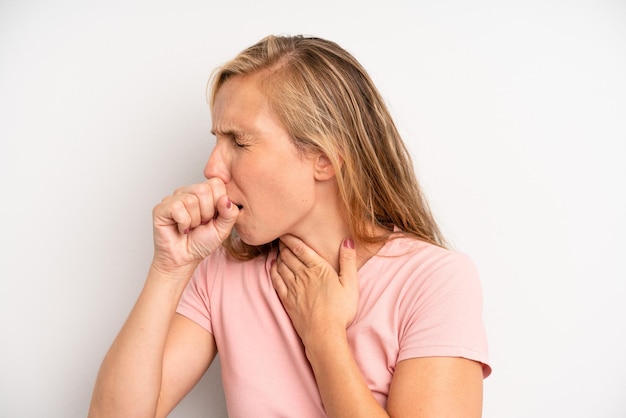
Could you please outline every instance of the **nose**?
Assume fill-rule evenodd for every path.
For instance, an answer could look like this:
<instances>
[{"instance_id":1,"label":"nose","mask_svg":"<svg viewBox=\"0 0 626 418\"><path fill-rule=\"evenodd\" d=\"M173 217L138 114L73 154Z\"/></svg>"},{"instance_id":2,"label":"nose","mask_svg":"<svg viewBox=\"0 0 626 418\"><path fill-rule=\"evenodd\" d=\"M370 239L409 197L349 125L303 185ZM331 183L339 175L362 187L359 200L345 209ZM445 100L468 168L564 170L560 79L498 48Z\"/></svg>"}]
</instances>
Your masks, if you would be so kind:
<instances>
[{"instance_id":1,"label":"nose","mask_svg":"<svg viewBox=\"0 0 626 418\"><path fill-rule=\"evenodd\" d=\"M223 141L216 141L215 145L209 157L204 170L204 176L208 179L216 177L221 179L225 184L229 182L230 178L230 165L231 159L227 147L223 145Z\"/></svg>"}]
</instances>

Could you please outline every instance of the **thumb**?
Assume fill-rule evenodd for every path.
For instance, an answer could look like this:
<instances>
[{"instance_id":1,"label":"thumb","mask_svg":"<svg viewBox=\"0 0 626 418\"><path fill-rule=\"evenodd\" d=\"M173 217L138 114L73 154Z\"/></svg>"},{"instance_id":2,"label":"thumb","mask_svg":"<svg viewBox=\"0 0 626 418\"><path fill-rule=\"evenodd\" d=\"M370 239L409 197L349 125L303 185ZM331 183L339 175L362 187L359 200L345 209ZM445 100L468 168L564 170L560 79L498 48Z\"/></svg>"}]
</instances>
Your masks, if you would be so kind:
<instances>
[{"instance_id":1,"label":"thumb","mask_svg":"<svg viewBox=\"0 0 626 418\"><path fill-rule=\"evenodd\" d=\"M347 238L343 240L340 250L339 257L339 280L344 287L358 287L358 281L356 257L356 253L354 241L350 238Z\"/></svg>"},{"instance_id":2,"label":"thumb","mask_svg":"<svg viewBox=\"0 0 626 418\"><path fill-rule=\"evenodd\" d=\"M214 226L218 235L222 241L228 237L232 229L239 214L239 210L237 206L231 202L227 196L221 196L216 205L218 215L214 220Z\"/></svg>"}]
</instances>

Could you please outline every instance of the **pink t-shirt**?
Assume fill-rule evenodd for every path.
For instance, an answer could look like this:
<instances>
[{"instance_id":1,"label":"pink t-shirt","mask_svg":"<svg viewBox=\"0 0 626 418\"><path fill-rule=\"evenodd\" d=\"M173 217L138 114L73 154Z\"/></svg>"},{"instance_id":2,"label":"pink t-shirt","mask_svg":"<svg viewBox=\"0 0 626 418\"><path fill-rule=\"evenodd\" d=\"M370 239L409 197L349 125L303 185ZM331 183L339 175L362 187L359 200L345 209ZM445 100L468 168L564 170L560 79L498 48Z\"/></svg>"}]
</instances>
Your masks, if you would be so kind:
<instances>
[{"instance_id":1,"label":"pink t-shirt","mask_svg":"<svg viewBox=\"0 0 626 418\"><path fill-rule=\"evenodd\" d=\"M396 364L401 360L418 357L442 356L463 357L483 363L484 378L489 375L486 337L482 317L482 293L476 268L467 256L410 238L399 238L390 241L359 270L360 292L358 313L347 333L352 353L371 391L384 408ZM177 311L200 325L214 336L220 357L223 383L229 417L274 416L325 417L324 410L314 377L300 340L271 283L269 269L275 253L244 262L234 260L222 250L215 252L200 264L183 295Z\"/></svg>"}]
</instances>

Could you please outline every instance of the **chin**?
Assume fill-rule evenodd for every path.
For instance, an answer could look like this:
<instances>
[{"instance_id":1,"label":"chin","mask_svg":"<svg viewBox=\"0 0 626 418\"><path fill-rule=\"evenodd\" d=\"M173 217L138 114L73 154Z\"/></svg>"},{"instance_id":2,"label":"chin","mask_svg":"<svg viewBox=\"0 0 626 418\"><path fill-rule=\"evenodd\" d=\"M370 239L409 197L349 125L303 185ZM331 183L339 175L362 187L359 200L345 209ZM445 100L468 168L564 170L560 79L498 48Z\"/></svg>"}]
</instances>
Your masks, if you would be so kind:
<instances>
[{"instance_id":1,"label":"chin","mask_svg":"<svg viewBox=\"0 0 626 418\"><path fill-rule=\"evenodd\" d=\"M235 226L234 230L235 230L236 234L242 242L250 246L261 246L269 244L278 239L278 236L272 237L265 236L265 237L260 236L256 236L246 233Z\"/></svg>"}]
</instances>

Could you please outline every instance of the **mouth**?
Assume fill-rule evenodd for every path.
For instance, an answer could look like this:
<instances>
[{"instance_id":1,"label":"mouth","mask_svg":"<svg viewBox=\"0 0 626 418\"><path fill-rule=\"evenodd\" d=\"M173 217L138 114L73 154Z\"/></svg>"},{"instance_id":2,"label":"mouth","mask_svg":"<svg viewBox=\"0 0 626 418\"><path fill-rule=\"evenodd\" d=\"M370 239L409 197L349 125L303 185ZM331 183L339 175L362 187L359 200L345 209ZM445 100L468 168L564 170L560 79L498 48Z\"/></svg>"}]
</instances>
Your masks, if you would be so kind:
<instances>
[{"instance_id":1,"label":"mouth","mask_svg":"<svg viewBox=\"0 0 626 418\"><path fill-rule=\"evenodd\" d=\"M239 204L234 204L239 208L237 209L242 210L243 208L243 206Z\"/></svg>"}]
</instances>

